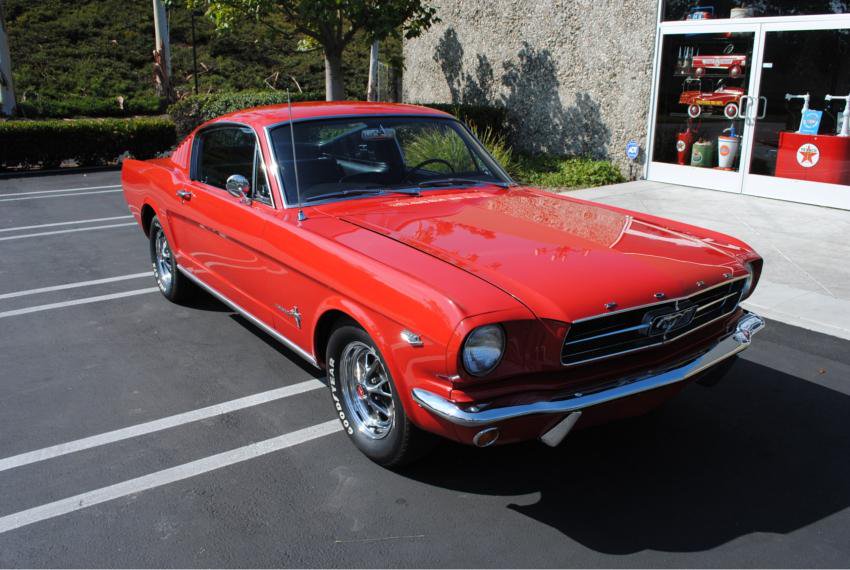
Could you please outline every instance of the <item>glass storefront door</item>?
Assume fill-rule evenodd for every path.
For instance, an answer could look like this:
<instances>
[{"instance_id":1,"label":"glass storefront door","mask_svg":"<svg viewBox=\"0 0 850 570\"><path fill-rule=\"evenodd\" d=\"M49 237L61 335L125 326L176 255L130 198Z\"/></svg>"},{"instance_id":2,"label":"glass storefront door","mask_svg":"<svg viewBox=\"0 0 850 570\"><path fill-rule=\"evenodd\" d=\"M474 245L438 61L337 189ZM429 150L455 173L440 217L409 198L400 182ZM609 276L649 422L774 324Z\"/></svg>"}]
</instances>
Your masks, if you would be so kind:
<instances>
[{"instance_id":1,"label":"glass storefront door","mask_svg":"<svg viewBox=\"0 0 850 570\"><path fill-rule=\"evenodd\" d=\"M671 27L661 35L653 131L649 153L651 178L658 180L740 193L746 157L740 142L753 123L748 118L755 106L751 95L758 69L756 65L759 29L757 25L739 24L721 27L688 24Z\"/></svg>"},{"instance_id":2,"label":"glass storefront door","mask_svg":"<svg viewBox=\"0 0 850 570\"><path fill-rule=\"evenodd\" d=\"M762 64L757 89L762 104L752 130L751 156L747 175L744 180L743 191L749 194L850 209L850 112L845 115L850 99L850 22L823 21L804 30L792 23L764 25L760 37L762 48Z\"/></svg>"},{"instance_id":3,"label":"glass storefront door","mask_svg":"<svg viewBox=\"0 0 850 570\"><path fill-rule=\"evenodd\" d=\"M656 64L657 75L649 143L647 175L652 180L850 209L850 14L793 18L759 18L706 22L662 22Z\"/></svg>"}]
</instances>

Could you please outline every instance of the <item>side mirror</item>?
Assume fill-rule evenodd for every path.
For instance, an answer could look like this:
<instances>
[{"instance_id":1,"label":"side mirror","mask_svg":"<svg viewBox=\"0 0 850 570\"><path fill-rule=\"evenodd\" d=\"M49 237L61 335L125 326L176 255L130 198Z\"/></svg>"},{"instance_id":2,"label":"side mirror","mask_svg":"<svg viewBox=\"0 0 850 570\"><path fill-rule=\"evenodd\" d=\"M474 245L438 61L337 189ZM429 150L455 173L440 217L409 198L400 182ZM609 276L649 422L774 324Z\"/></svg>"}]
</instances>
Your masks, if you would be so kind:
<instances>
[{"instance_id":1,"label":"side mirror","mask_svg":"<svg viewBox=\"0 0 850 570\"><path fill-rule=\"evenodd\" d=\"M249 204L251 201L250 194L250 184L244 176L237 174L235 174L228 177L226 183L226 189L228 193L238 198L244 203Z\"/></svg>"}]
</instances>

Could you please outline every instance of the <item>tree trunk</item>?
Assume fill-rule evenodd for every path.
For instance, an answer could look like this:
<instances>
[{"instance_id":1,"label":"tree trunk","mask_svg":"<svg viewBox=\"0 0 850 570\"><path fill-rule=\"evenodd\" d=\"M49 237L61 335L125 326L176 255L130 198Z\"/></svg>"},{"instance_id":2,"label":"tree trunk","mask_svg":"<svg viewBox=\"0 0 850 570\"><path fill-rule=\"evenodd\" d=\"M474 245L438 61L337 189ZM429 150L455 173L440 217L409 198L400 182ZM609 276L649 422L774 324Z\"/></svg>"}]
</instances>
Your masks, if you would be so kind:
<instances>
[{"instance_id":1,"label":"tree trunk","mask_svg":"<svg viewBox=\"0 0 850 570\"><path fill-rule=\"evenodd\" d=\"M5 2L0 0L0 111L3 115L10 116L14 114L16 107L16 103L8 42L5 25Z\"/></svg>"},{"instance_id":2,"label":"tree trunk","mask_svg":"<svg viewBox=\"0 0 850 570\"><path fill-rule=\"evenodd\" d=\"M343 100L345 96L345 92L343 79L342 58L341 50L330 50L325 48L325 74L326 96L327 101Z\"/></svg>"},{"instance_id":3,"label":"tree trunk","mask_svg":"<svg viewBox=\"0 0 850 570\"><path fill-rule=\"evenodd\" d=\"M378 79L379 47L380 43L378 40L374 40L371 45L369 71L367 91L367 101L378 101L379 97L378 88Z\"/></svg>"},{"instance_id":4,"label":"tree trunk","mask_svg":"<svg viewBox=\"0 0 850 570\"><path fill-rule=\"evenodd\" d=\"M161 0L153 0L153 8L155 39L154 62L155 86L158 95L171 101L175 100L171 82L171 59L169 33L167 14L164 5Z\"/></svg>"}]
</instances>

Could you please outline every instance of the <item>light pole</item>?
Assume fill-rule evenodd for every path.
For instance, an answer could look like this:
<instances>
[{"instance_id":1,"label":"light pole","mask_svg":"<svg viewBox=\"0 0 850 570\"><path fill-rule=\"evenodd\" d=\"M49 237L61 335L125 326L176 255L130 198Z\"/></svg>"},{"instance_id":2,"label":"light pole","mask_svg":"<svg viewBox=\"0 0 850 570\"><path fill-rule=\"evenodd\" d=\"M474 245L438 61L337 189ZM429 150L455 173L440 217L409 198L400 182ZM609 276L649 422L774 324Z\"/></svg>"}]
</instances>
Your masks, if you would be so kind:
<instances>
[{"instance_id":1,"label":"light pole","mask_svg":"<svg viewBox=\"0 0 850 570\"><path fill-rule=\"evenodd\" d=\"M3 115L10 116L15 112L16 104L9 49L5 25L5 0L0 0L0 111Z\"/></svg>"}]
</instances>

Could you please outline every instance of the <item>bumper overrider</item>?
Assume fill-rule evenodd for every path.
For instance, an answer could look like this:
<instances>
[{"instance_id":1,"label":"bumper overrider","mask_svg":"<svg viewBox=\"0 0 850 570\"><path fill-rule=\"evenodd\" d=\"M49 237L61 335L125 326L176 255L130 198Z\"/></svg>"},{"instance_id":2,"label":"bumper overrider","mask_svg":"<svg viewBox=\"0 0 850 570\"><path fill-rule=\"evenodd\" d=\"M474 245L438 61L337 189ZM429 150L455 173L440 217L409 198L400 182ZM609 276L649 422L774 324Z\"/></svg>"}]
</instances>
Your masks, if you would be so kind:
<instances>
[{"instance_id":1,"label":"bumper overrider","mask_svg":"<svg viewBox=\"0 0 850 570\"><path fill-rule=\"evenodd\" d=\"M764 320L755 314L746 312L739 319L733 332L697 353L689 355L686 359L659 370L653 370L636 376L621 378L594 392L576 393L572 397L494 408L484 408L480 405L473 408L461 408L452 402L425 389L417 388L412 390L413 399L427 411L456 425L468 428L481 428L474 440L475 444L482 447L494 443L498 438L498 424L507 420L538 415L567 415L564 419L540 435L541 441L551 446L557 446L575 425L584 409L635 395L684 381L734 356L749 347L753 335L764 327Z\"/></svg>"}]
</instances>

